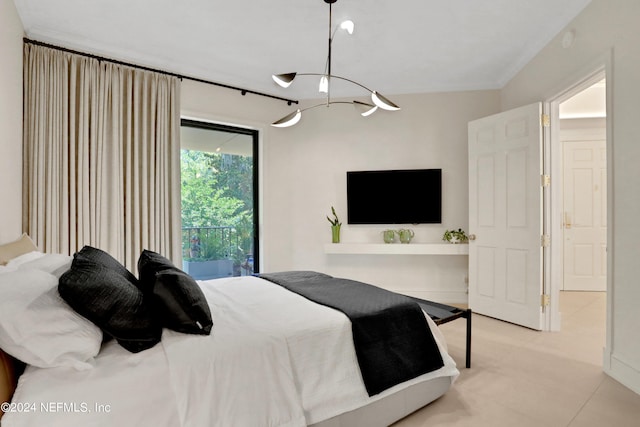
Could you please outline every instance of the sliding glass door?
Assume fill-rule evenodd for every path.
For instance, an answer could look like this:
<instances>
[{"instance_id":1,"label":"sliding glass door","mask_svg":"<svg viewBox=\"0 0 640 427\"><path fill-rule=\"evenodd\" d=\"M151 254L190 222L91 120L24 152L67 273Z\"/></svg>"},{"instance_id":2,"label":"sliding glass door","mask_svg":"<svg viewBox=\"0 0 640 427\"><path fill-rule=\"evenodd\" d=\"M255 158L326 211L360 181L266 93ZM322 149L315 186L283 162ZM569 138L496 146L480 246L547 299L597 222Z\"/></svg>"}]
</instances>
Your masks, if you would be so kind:
<instances>
[{"instance_id":1,"label":"sliding glass door","mask_svg":"<svg viewBox=\"0 0 640 427\"><path fill-rule=\"evenodd\" d=\"M258 132L254 130L184 119L181 123L182 239L183 269L196 279L202 280L223 277L249 275L258 270L258 174Z\"/></svg>"}]
</instances>

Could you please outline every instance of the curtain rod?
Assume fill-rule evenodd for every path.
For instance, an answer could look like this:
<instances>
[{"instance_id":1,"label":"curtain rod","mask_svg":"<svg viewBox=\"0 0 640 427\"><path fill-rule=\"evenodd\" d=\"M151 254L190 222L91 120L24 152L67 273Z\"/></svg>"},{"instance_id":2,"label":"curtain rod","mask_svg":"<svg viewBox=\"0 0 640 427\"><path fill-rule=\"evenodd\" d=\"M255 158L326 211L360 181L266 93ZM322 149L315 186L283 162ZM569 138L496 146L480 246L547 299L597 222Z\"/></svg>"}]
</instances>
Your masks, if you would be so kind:
<instances>
[{"instance_id":1,"label":"curtain rod","mask_svg":"<svg viewBox=\"0 0 640 427\"><path fill-rule=\"evenodd\" d=\"M238 91L244 96L248 93L260 96L266 97L283 101L290 105L299 103L299 101L276 96L234 86L193 77L178 74L166 71L121 61L71 49L42 42L25 38L22 40L27 43L54 49L95 59L99 61L105 61L119 65L121 65L171 76L176 77L182 80L185 79Z\"/></svg>"}]
</instances>

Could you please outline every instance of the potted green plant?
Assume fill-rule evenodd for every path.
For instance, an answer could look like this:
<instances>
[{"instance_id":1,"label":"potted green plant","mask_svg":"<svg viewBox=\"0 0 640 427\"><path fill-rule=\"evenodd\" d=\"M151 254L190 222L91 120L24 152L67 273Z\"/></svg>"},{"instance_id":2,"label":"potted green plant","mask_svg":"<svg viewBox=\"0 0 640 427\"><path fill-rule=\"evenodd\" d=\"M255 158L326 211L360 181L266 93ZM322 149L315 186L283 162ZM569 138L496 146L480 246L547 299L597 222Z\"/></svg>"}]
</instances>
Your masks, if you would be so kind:
<instances>
[{"instance_id":1,"label":"potted green plant","mask_svg":"<svg viewBox=\"0 0 640 427\"><path fill-rule=\"evenodd\" d=\"M333 206L332 205L331 210L333 216L333 220L328 216L327 215L327 220L331 223L332 235L332 243L339 243L340 241L340 228L342 224L339 220L339 219Z\"/></svg>"},{"instance_id":2,"label":"potted green plant","mask_svg":"<svg viewBox=\"0 0 640 427\"><path fill-rule=\"evenodd\" d=\"M464 243L468 242L468 237L465 232L465 231L460 228L457 230L447 230L444 232L442 240L451 243Z\"/></svg>"}]
</instances>

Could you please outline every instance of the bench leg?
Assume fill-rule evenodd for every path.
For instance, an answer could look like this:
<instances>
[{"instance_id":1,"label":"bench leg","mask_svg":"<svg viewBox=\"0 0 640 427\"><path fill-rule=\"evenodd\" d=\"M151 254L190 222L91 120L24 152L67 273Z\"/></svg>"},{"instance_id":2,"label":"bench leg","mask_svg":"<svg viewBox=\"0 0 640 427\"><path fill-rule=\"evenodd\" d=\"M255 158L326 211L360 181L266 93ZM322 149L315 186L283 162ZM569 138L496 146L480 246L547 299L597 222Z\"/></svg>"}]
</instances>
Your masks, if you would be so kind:
<instances>
[{"instance_id":1,"label":"bench leg","mask_svg":"<svg viewBox=\"0 0 640 427\"><path fill-rule=\"evenodd\" d=\"M471 335L472 317L472 313L471 309L467 309L466 312L467 325L466 338L466 368L470 368L471 364Z\"/></svg>"}]
</instances>

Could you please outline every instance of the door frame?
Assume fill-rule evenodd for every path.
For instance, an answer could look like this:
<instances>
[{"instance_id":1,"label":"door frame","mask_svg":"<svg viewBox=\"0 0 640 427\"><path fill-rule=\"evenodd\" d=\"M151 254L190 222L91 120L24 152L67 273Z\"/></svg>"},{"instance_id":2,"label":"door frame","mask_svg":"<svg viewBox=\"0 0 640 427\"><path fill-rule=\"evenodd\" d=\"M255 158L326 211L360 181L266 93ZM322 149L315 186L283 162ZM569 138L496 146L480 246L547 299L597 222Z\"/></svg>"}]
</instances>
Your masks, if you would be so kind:
<instances>
[{"instance_id":1,"label":"door frame","mask_svg":"<svg viewBox=\"0 0 640 427\"><path fill-rule=\"evenodd\" d=\"M607 53L565 80L561 87L548 97L544 103L546 112L550 116L548 162L544 169L549 170L551 178L551 185L548 221L551 243L546 260L549 267L547 275L550 285L550 308L548 330L557 331L561 330L561 315L559 307L559 300L564 271L564 246L562 224L563 190L562 169L562 148L560 138L560 129L559 108L560 104L602 79L606 79L606 105L607 117L606 121L607 179L607 259L606 348L611 349L613 298L613 232L614 228L613 203L614 196L613 187L613 92L612 51Z\"/></svg>"}]
</instances>

